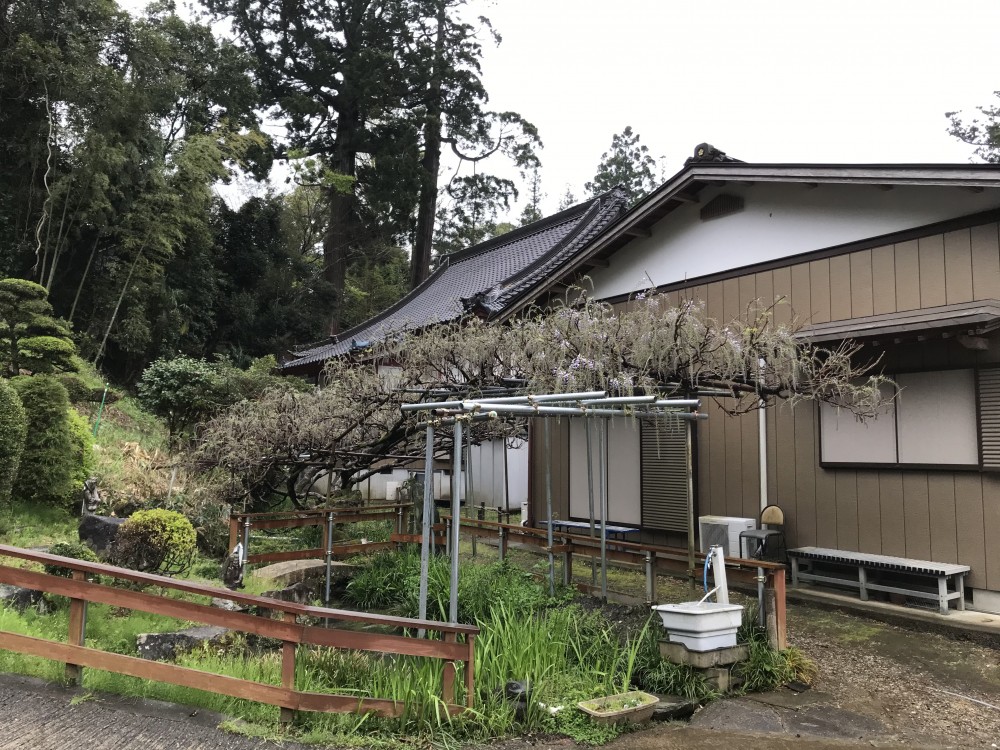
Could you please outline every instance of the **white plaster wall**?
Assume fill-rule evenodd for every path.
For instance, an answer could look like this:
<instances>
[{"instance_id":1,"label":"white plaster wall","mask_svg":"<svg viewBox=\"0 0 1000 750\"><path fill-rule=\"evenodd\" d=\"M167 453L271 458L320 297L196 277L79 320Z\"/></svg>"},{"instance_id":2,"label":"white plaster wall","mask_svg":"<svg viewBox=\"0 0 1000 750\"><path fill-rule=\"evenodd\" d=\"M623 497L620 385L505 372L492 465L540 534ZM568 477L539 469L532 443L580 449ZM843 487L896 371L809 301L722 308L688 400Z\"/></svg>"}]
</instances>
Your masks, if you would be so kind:
<instances>
[{"instance_id":1,"label":"white plaster wall","mask_svg":"<svg viewBox=\"0 0 1000 750\"><path fill-rule=\"evenodd\" d=\"M633 240L610 258L609 267L591 272L596 297L606 298L843 244L1000 207L1000 189L987 189L977 194L955 187L899 186L887 191L871 185L819 185L812 189L800 184L757 183L752 186L727 185L703 190L700 203L681 206L655 225L651 237ZM746 209L739 213L702 223L699 216L700 208L720 192L743 195Z\"/></svg>"}]
</instances>

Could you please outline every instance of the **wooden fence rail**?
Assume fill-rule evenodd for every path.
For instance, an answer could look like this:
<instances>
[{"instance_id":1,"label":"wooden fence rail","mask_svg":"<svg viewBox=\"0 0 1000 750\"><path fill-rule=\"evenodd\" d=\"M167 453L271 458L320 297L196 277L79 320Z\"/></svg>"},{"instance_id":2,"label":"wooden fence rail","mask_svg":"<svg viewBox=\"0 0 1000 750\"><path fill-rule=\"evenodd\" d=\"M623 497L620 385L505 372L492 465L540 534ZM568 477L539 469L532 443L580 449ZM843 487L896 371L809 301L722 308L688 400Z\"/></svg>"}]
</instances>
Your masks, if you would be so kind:
<instances>
[{"instance_id":1,"label":"wooden fence rail","mask_svg":"<svg viewBox=\"0 0 1000 750\"><path fill-rule=\"evenodd\" d=\"M0 563L0 582L70 598L69 630L66 644L0 630L0 648L65 663L69 680L79 680L84 667L183 686L280 707L282 721L291 721L294 711L374 713L390 717L401 716L406 705L395 700L299 691L295 689L295 662L298 645L306 645L374 652L383 654L426 657L442 660L442 700L452 714L473 707L474 689L474 650L477 627L302 605L234 592L227 589L2 545L0 558L44 565L54 565L71 570L72 579ZM266 684L94 649L85 645L86 606L91 602L130 609L276 639L282 642L281 685ZM87 576L99 576L179 592L229 600L237 604L282 616L278 621L269 616L227 611L213 606L87 581ZM297 620L301 618L343 621L408 631L423 630L440 635L440 640L415 638L400 634L375 633L315 626ZM464 669L465 705L456 705L454 684L458 668Z\"/></svg>"}]
</instances>

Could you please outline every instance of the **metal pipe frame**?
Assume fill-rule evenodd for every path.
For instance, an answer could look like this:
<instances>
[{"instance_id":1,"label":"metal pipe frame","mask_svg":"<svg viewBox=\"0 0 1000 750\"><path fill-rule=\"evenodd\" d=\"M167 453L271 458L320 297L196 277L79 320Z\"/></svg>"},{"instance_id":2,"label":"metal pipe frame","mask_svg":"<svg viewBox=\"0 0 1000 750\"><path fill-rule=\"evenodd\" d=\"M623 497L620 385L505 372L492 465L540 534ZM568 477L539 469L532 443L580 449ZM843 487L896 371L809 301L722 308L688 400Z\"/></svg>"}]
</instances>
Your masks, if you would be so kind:
<instances>
[{"instance_id":1,"label":"metal pipe frame","mask_svg":"<svg viewBox=\"0 0 1000 750\"><path fill-rule=\"evenodd\" d=\"M601 592L602 600L607 601L607 499L606 463L607 453L607 420L603 420L598 431L598 441L599 491L601 519L601 539L600 543L601 563Z\"/></svg>"},{"instance_id":2,"label":"metal pipe frame","mask_svg":"<svg viewBox=\"0 0 1000 750\"><path fill-rule=\"evenodd\" d=\"M595 535L595 514L592 449L592 439L591 428L592 420L585 420L585 430L587 446L587 468L588 490L590 533L592 539ZM595 557L591 556L590 561L591 561L592 585L596 585L597 577L597 562Z\"/></svg>"},{"instance_id":3,"label":"metal pipe frame","mask_svg":"<svg viewBox=\"0 0 1000 750\"><path fill-rule=\"evenodd\" d=\"M461 524L460 516L461 504L461 482L463 439L463 430L462 421L458 420L453 427L453 459L451 532L451 561L449 616L449 622L458 623L458 583L459 561L459 543Z\"/></svg>"},{"instance_id":4,"label":"metal pipe frame","mask_svg":"<svg viewBox=\"0 0 1000 750\"><path fill-rule=\"evenodd\" d=\"M329 606L331 591L332 563L333 540L334 520L334 512L329 512L327 519L325 561L325 591L324 602Z\"/></svg>"},{"instance_id":5,"label":"metal pipe frame","mask_svg":"<svg viewBox=\"0 0 1000 750\"><path fill-rule=\"evenodd\" d=\"M427 425L426 431L425 463L421 547L421 559L419 593L419 619L426 620L428 589L429 561L431 538L431 524L433 513L433 491L434 477L433 473L434 439L434 425ZM425 633L421 632L419 637L423 637Z\"/></svg>"},{"instance_id":6,"label":"metal pipe frame","mask_svg":"<svg viewBox=\"0 0 1000 750\"><path fill-rule=\"evenodd\" d=\"M551 436L550 424L547 420L544 424L545 457L546 473L546 495L547 517L547 535L549 570L549 590L550 596L554 596L554 555L552 550L553 542L552 505Z\"/></svg>"}]
</instances>

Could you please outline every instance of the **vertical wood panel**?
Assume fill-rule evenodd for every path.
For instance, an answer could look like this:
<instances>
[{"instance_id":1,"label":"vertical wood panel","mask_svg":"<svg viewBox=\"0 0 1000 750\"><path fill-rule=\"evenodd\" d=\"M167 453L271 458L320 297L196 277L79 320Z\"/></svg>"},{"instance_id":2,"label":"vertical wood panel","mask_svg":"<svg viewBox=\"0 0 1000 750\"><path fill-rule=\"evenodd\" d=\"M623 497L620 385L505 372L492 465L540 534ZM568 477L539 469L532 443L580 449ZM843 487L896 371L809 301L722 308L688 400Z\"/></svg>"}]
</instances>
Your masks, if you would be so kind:
<instances>
[{"instance_id":1,"label":"vertical wood panel","mask_svg":"<svg viewBox=\"0 0 1000 750\"><path fill-rule=\"evenodd\" d=\"M795 480L797 504L797 519L796 523L797 545L808 546L817 544L816 504L817 500L816 491L816 476L817 470L815 456L814 405L808 402L799 404L794 410L795 432Z\"/></svg>"},{"instance_id":2,"label":"vertical wood panel","mask_svg":"<svg viewBox=\"0 0 1000 750\"><path fill-rule=\"evenodd\" d=\"M968 228L944 234L946 298L947 304L966 302L973 300L972 257L971 252L971 236Z\"/></svg>"},{"instance_id":3,"label":"vertical wood panel","mask_svg":"<svg viewBox=\"0 0 1000 750\"><path fill-rule=\"evenodd\" d=\"M830 289L830 320L842 320L850 318L852 313L851 290L851 264L849 255L841 255L829 259Z\"/></svg>"},{"instance_id":4,"label":"vertical wood panel","mask_svg":"<svg viewBox=\"0 0 1000 750\"><path fill-rule=\"evenodd\" d=\"M738 278L739 298L739 308L737 316L741 318L746 318L748 313L748 309L751 309L758 296L756 290L755 284L756 278L752 273Z\"/></svg>"},{"instance_id":5,"label":"vertical wood panel","mask_svg":"<svg viewBox=\"0 0 1000 750\"><path fill-rule=\"evenodd\" d=\"M721 420L725 437L726 463L725 467L726 489L725 515L736 516L741 516L743 507L743 494L742 433L740 420L725 416Z\"/></svg>"},{"instance_id":6,"label":"vertical wood panel","mask_svg":"<svg viewBox=\"0 0 1000 750\"><path fill-rule=\"evenodd\" d=\"M958 559L954 476L947 472L933 472L928 474L928 502L929 514L931 559L938 562L955 563Z\"/></svg>"},{"instance_id":7,"label":"vertical wood panel","mask_svg":"<svg viewBox=\"0 0 1000 750\"><path fill-rule=\"evenodd\" d=\"M671 291L666 295L667 299L667 302L670 307L676 307L679 305L680 297L680 293L677 291Z\"/></svg>"},{"instance_id":8,"label":"vertical wood panel","mask_svg":"<svg viewBox=\"0 0 1000 750\"><path fill-rule=\"evenodd\" d=\"M942 235L934 235L918 239L918 254L920 266L920 306L923 308L943 305L946 303L945 280L944 245Z\"/></svg>"},{"instance_id":9,"label":"vertical wood panel","mask_svg":"<svg viewBox=\"0 0 1000 750\"><path fill-rule=\"evenodd\" d=\"M714 418L714 413L709 419L696 423L696 451L694 455L697 485L698 514L714 513L712 506L712 448L711 434ZM710 406L705 405L704 410L711 412Z\"/></svg>"},{"instance_id":10,"label":"vertical wood panel","mask_svg":"<svg viewBox=\"0 0 1000 750\"><path fill-rule=\"evenodd\" d=\"M794 319L800 324L808 324L811 314L811 295L810 268L808 263L791 267L791 300Z\"/></svg>"},{"instance_id":11,"label":"vertical wood panel","mask_svg":"<svg viewBox=\"0 0 1000 750\"><path fill-rule=\"evenodd\" d=\"M893 245L872 249L872 256L873 314L882 314L896 312L895 254Z\"/></svg>"},{"instance_id":12,"label":"vertical wood panel","mask_svg":"<svg viewBox=\"0 0 1000 750\"><path fill-rule=\"evenodd\" d=\"M983 477L977 473L956 473L954 478L956 521L958 541L958 563L970 566L972 570L967 579L967 585L975 587L986 587L986 541L984 524L983 489ZM998 542L994 538L993 545Z\"/></svg>"},{"instance_id":13,"label":"vertical wood panel","mask_svg":"<svg viewBox=\"0 0 1000 750\"><path fill-rule=\"evenodd\" d=\"M874 314L872 254L869 249L849 255L851 276L851 306L850 317L870 316Z\"/></svg>"},{"instance_id":14,"label":"vertical wood panel","mask_svg":"<svg viewBox=\"0 0 1000 750\"><path fill-rule=\"evenodd\" d=\"M904 311L920 308L920 269L917 240L899 243L894 246L896 303L897 311Z\"/></svg>"},{"instance_id":15,"label":"vertical wood panel","mask_svg":"<svg viewBox=\"0 0 1000 750\"><path fill-rule=\"evenodd\" d=\"M777 484L778 480L776 463L778 454L777 443L777 413L780 403L771 398L766 415L766 423L767 429L765 450L767 470L767 500L769 504L777 504ZM789 460L782 456L780 460Z\"/></svg>"},{"instance_id":16,"label":"vertical wood panel","mask_svg":"<svg viewBox=\"0 0 1000 750\"><path fill-rule=\"evenodd\" d=\"M724 312L723 295L723 286L722 282L715 282L707 286L706 300L707 304L706 313L708 317L720 321L723 319Z\"/></svg>"},{"instance_id":17,"label":"vertical wood panel","mask_svg":"<svg viewBox=\"0 0 1000 750\"><path fill-rule=\"evenodd\" d=\"M755 274L755 281L756 297L759 301L759 310L765 310L771 307L774 303L773 278L772 272L769 271Z\"/></svg>"},{"instance_id":18,"label":"vertical wood panel","mask_svg":"<svg viewBox=\"0 0 1000 750\"><path fill-rule=\"evenodd\" d=\"M709 402L708 409L709 417L707 421L712 424L709 434L710 468L712 476L711 482L710 513L718 515L725 515L726 495L726 458L725 423L727 417L719 406L713 402Z\"/></svg>"},{"instance_id":19,"label":"vertical wood panel","mask_svg":"<svg viewBox=\"0 0 1000 750\"><path fill-rule=\"evenodd\" d=\"M878 471L857 471L858 534L858 551L873 554L882 554L881 525L881 507Z\"/></svg>"},{"instance_id":20,"label":"vertical wood panel","mask_svg":"<svg viewBox=\"0 0 1000 750\"><path fill-rule=\"evenodd\" d=\"M736 515L747 517L757 517L759 511L760 483L759 462L759 440L758 417L756 413L751 413L729 421L738 422L741 451L741 509ZM749 320L757 305L756 275L750 274L739 278L739 317Z\"/></svg>"},{"instance_id":21,"label":"vertical wood panel","mask_svg":"<svg viewBox=\"0 0 1000 750\"><path fill-rule=\"evenodd\" d=\"M976 300L1000 298L1000 241L998 241L998 224L994 223L970 228L970 233L972 264L973 293Z\"/></svg>"},{"instance_id":22,"label":"vertical wood panel","mask_svg":"<svg viewBox=\"0 0 1000 750\"><path fill-rule=\"evenodd\" d=\"M773 293L776 299L784 298L775 305L774 317L775 323L781 325L786 325L790 323L792 318L791 289L792 291L791 268L786 267L777 269L772 272L773 286Z\"/></svg>"},{"instance_id":23,"label":"vertical wood panel","mask_svg":"<svg viewBox=\"0 0 1000 750\"><path fill-rule=\"evenodd\" d=\"M805 498L799 498L796 485L796 473L797 455L795 437L795 420L793 410L787 403L781 402L771 413L775 431L776 449L774 456L770 457L775 467L776 477L775 500L785 513L785 526L789 545L794 546L805 545L798 533L798 506Z\"/></svg>"},{"instance_id":24,"label":"vertical wood panel","mask_svg":"<svg viewBox=\"0 0 1000 750\"><path fill-rule=\"evenodd\" d=\"M806 322L810 324L828 322L831 315L830 263L828 259L809 262L811 306L807 312L808 318Z\"/></svg>"},{"instance_id":25,"label":"vertical wood panel","mask_svg":"<svg viewBox=\"0 0 1000 750\"><path fill-rule=\"evenodd\" d=\"M987 554L985 567L986 581L986 587L995 590L1000 590L1000 556L997 552L1000 547L1000 475L992 473L982 474L983 504L984 516L983 523Z\"/></svg>"},{"instance_id":26,"label":"vertical wood panel","mask_svg":"<svg viewBox=\"0 0 1000 750\"><path fill-rule=\"evenodd\" d=\"M723 281L723 304L722 323L727 324L734 319L741 315L740 304L740 281L736 278Z\"/></svg>"},{"instance_id":27,"label":"vertical wood panel","mask_svg":"<svg viewBox=\"0 0 1000 750\"><path fill-rule=\"evenodd\" d=\"M858 508L858 489L857 472L850 470L841 470L836 472L836 503L837 517L836 548L851 551L858 551L859 547Z\"/></svg>"},{"instance_id":28,"label":"vertical wood panel","mask_svg":"<svg viewBox=\"0 0 1000 750\"><path fill-rule=\"evenodd\" d=\"M904 509L902 472L894 471L879 472L879 491L881 518L881 532L882 554L898 556L906 556L905 514Z\"/></svg>"},{"instance_id":29,"label":"vertical wood panel","mask_svg":"<svg viewBox=\"0 0 1000 750\"><path fill-rule=\"evenodd\" d=\"M931 554L928 503L928 490L927 473L908 471L903 473L903 488L906 552L907 557L918 559L929 559Z\"/></svg>"},{"instance_id":30,"label":"vertical wood panel","mask_svg":"<svg viewBox=\"0 0 1000 750\"><path fill-rule=\"evenodd\" d=\"M838 512L836 492L836 475L839 471L823 469L818 466L818 450L812 460L815 473L815 505L816 542L819 546L837 548L837 541L838 523L837 518Z\"/></svg>"}]
</instances>

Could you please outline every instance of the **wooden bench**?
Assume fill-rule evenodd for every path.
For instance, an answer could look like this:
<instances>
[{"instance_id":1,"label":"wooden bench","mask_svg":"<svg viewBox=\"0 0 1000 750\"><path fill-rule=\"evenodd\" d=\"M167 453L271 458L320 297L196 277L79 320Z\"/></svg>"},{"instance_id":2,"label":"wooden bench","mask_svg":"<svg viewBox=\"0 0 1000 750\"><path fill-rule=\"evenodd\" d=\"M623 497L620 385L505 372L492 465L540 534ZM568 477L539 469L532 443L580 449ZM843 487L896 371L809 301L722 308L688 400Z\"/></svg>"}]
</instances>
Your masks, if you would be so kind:
<instances>
[{"instance_id":1,"label":"wooden bench","mask_svg":"<svg viewBox=\"0 0 1000 750\"><path fill-rule=\"evenodd\" d=\"M824 583L854 587L859 589L861 600L868 601L870 591L886 592L936 601L942 614L948 614L950 600L956 600L958 610L965 610L964 578L971 570L969 566L937 562L816 547L803 547L788 550L792 571L792 583L797 586L799 581ZM912 578L924 577L936 579L937 589L904 585L887 585L879 581L882 573L891 573ZM823 567L830 566L857 568L857 579L817 571L817 566ZM953 590L949 590L949 580L954 582ZM871 573L876 580L869 579Z\"/></svg>"}]
</instances>

